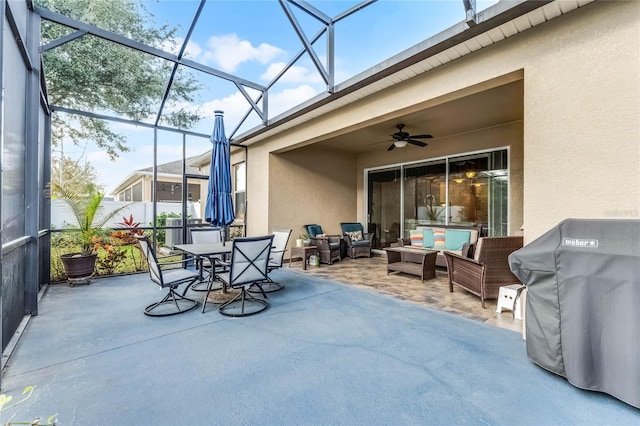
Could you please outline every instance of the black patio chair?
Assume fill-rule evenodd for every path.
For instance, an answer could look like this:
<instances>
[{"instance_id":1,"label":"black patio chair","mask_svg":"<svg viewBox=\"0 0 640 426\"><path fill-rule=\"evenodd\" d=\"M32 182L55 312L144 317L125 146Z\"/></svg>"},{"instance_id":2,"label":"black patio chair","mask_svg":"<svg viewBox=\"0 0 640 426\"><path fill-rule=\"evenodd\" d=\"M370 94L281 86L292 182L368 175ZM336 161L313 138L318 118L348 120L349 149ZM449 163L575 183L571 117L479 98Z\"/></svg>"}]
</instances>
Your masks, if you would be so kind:
<instances>
[{"instance_id":1,"label":"black patio chair","mask_svg":"<svg viewBox=\"0 0 640 426\"><path fill-rule=\"evenodd\" d=\"M252 315L267 309L268 305L267 301L253 296L248 290L252 286L256 287L265 299L267 296L261 285L268 280L268 267L274 234L265 236L238 238L234 238L229 266L229 272L218 274L218 278L228 287L240 290L234 298L219 307L219 311L222 315L236 317Z\"/></svg>"},{"instance_id":2,"label":"black patio chair","mask_svg":"<svg viewBox=\"0 0 640 426\"><path fill-rule=\"evenodd\" d=\"M195 308L198 302L184 296L191 285L200 279L198 273L181 268L171 269L161 269L176 264L184 264L191 261L190 259L181 261L176 261L159 264L154 250L147 236L136 236L140 245L141 250L147 261L151 280L162 288L168 288L168 292L164 298L160 301L147 306L144 310L145 314L151 316L168 316L183 313ZM176 291L182 284L187 284L185 289L181 295Z\"/></svg>"}]
</instances>

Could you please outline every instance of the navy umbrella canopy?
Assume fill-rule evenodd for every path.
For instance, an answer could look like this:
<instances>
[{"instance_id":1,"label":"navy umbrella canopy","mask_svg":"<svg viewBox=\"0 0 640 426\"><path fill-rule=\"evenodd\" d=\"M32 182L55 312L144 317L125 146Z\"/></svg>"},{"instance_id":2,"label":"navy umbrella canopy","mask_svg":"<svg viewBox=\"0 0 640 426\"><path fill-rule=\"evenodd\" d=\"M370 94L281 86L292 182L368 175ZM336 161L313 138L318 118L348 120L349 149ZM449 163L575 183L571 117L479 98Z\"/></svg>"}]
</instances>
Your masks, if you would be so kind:
<instances>
[{"instance_id":1,"label":"navy umbrella canopy","mask_svg":"<svg viewBox=\"0 0 640 426\"><path fill-rule=\"evenodd\" d=\"M205 220L216 226L220 226L225 227L233 222L235 218L231 194L232 190L230 163L230 147L224 131L223 115L223 111L215 111L214 128L210 140L213 144L207 200L205 210Z\"/></svg>"}]
</instances>

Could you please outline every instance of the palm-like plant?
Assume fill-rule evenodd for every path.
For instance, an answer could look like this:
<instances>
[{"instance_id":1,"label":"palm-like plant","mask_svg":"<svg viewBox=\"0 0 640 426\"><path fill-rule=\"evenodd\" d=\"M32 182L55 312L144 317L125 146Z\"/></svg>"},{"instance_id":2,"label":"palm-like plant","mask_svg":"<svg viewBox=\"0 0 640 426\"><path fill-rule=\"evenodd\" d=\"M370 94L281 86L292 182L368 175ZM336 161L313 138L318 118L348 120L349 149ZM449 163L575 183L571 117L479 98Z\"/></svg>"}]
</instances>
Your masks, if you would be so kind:
<instances>
[{"instance_id":1,"label":"palm-like plant","mask_svg":"<svg viewBox=\"0 0 640 426\"><path fill-rule=\"evenodd\" d=\"M61 201L65 202L74 216L76 228L72 228L78 230L78 236L82 254L88 254L92 253L94 244L94 238L101 234L106 223L130 205L119 207L105 214L102 214L102 204L105 194L92 186L88 189L88 194L80 194L56 184L53 188L58 192Z\"/></svg>"}]
</instances>

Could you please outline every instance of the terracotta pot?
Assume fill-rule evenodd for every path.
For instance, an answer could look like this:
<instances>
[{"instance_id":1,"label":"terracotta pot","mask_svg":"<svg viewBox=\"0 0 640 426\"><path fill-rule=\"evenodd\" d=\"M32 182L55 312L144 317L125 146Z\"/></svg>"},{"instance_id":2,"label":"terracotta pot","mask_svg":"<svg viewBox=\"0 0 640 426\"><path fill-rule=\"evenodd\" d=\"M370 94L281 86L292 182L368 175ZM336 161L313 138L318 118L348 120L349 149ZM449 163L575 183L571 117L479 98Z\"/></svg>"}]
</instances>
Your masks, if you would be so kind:
<instances>
[{"instance_id":1,"label":"terracotta pot","mask_svg":"<svg viewBox=\"0 0 640 426\"><path fill-rule=\"evenodd\" d=\"M83 284L88 284L95 271L95 263L96 265L97 254L70 253L60 256L62 262L70 285Z\"/></svg>"}]
</instances>

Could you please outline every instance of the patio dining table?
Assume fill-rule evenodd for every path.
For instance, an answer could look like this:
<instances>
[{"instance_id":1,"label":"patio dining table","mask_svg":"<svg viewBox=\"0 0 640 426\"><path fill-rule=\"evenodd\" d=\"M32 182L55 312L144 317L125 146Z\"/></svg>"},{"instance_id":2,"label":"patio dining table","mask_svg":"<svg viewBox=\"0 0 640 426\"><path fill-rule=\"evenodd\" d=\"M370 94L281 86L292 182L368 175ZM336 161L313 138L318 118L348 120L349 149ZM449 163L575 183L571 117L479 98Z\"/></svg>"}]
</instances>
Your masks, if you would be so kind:
<instances>
[{"instance_id":1,"label":"patio dining table","mask_svg":"<svg viewBox=\"0 0 640 426\"><path fill-rule=\"evenodd\" d=\"M219 243L207 243L195 244L180 244L172 246L176 249L193 256L198 260L203 258L207 258L211 261L212 269L210 280L215 280L215 269L213 256L221 255L225 256L231 253L233 244L229 243L225 244ZM228 292L226 287L223 283L222 288L222 295L216 299L213 303L222 303L235 294ZM206 291L206 288L195 288L192 285L192 290L197 291ZM200 282L203 282L203 268L200 268Z\"/></svg>"}]
</instances>

